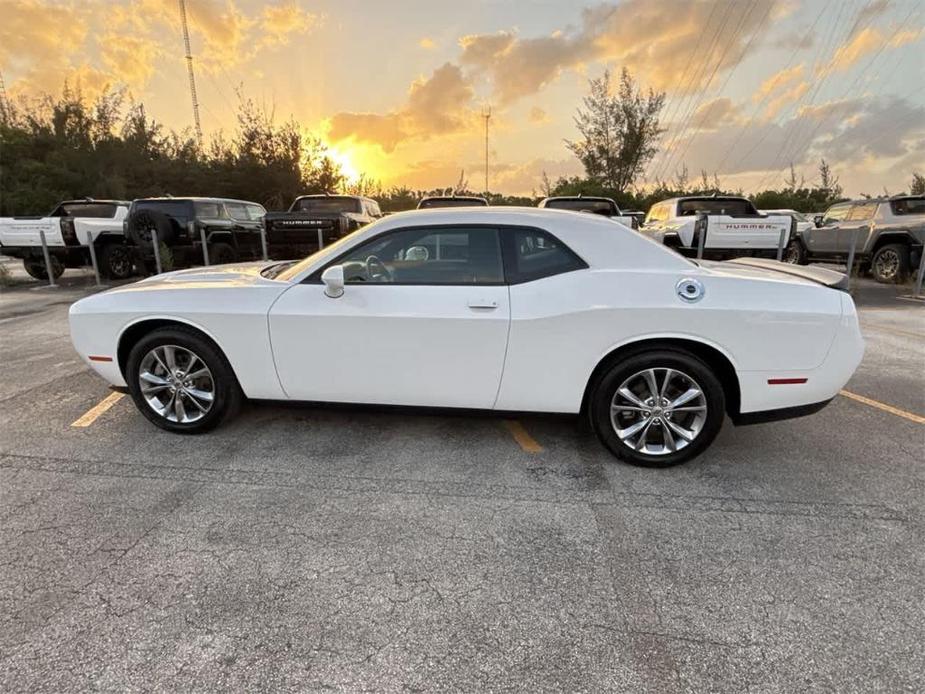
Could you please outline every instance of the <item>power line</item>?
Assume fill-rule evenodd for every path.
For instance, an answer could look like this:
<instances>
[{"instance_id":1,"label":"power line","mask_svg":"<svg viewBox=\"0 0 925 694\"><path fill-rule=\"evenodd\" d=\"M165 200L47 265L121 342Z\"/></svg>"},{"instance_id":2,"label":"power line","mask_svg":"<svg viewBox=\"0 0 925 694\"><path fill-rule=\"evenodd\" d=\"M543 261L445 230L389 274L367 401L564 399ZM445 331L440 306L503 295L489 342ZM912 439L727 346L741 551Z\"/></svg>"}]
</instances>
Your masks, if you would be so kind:
<instances>
[{"instance_id":1,"label":"power line","mask_svg":"<svg viewBox=\"0 0 925 694\"><path fill-rule=\"evenodd\" d=\"M727 149L716 169L721 171L729 156L741 140L742 137L754 121L757 115L761 110L773 91L769 89L757 104L747 122L740 128L736 137ZM830 4L831 0L828 1L822 8L806 34L811 34L820 19L823 15ZM797 53L792 51L790 59L781 72L786 72L791 66L796 58Z\"/></svg>"},{"instance_id":2,"label":"power line","mask_svg":"<svg viewBox=\"0 0 925 694\"><path fill-rule=\"evenodd\" d=\"M730 80L743 60L748 51L767 19L773 7L773 3L769 3L768 7L740 54L738 60L733 68L728 73L723 83L717 91L717 96L722 95ZM703 123L705 116L701 116L698 123L696 123L694 128L695 132L687 141L681 154L679 155L678 162L683 164L685 156ZM697 109L694 112L696 115Z\"/></svg>"},{"instance_id":3,"label":"power line","mask_svg":"<svg viewBox=\"0 0 925 694\"><path fill-rule=\"evenodd\" d=\"M757 0L749 6L747 11L742 13L730 39L726 42L726 46L710 73L710 77L697 98L686 111L681 128L675 141L675 146L683 141L684 137L697 110L703 102L716 74L733 45L738 39L746 20L754 10L757 5ZM677 148L669 154L667 159L663 164L663 173L667 175L674 163L678 153Z\"/></svg>"},{"instance_id":4,"label":"power line","mask_svg":"<svg viewBox=\"0 0 925 694\"><path fill-rule=\"evenodd\" d=\"M787 132L783 142L778 150L768 171L758 184L762 186L767 179L775 175L781 170L776 168L781 160L789 161L795 151L792 144L798 140L797 135L802 124L798 119L798 115L804 108L814 105L817 96L832 73L828 72L815 82L814 86L796 101L793 111L796 115L791 120L789 124L782 126ZM824 62L830 60L829 55L836 45L844 6L842 6L829 34L824 43L817 52L809 71L809 77L815 76ZM766 129L751 148L739 158L733 166L735 168L752 154L767 138L770 130ZM844 36L843 42L847 40L857 26L856 22L848 28ZM843 26L848 27L852 19L850 11Z\"/></svg>"},{"instance_id":5,"label":"power line","mask_svg":"<svg viewBox=\"0 0 925 694\"><path fill-rule=\"evenodd\" d=\"M877 61L888 45L888 42L883 42L872 58L860 71L853 82L849 86L835 101L841 101L857 87L863 77ZM797 148L792 151L791 155L807 148L811 145L816 136L823 125L828 122L832 114L821 116L812 130L808 138L804 138ZM906 15L899 26L905 26L917 9L914 5L911 11ZM852 33L858 28L858 22L852 28ZM770 176L777 172L770 172ZM873 20L870 17L868 24Z\"/></svg>"},{"instance_id":6,"label":"power line","mask_svg":"<svg viewBox=\"0 0 925 694\"><path fill-rule=\"evenodd\" d=\"M186 54L185 55L187 65L189 84L193 113L195 130L198 144L201 149L203 140L201 126L193 63L187 20L185 0L178 0L181 20L182 30Z\"/></svg>"},{"instance_id":7,"label":"power line","mask_svg":"<svg viewBox=\"0 0 925 694\"><path fill-rule=\"evenodd\" d=\"M706 58L690 75L685 85L683 76L695 64L694 60L689 61L681 79L682 87L678 92L679 98L675 101L673 114L666 116L666 122L671 122L678 114L683 104L687 104L693 96L695 82L699 80L704 72L711 56L715 50L718 38L730 15L726 14L716 28L705 52ZM677 140L677 129L669 138L662 149L649 165L649 174L656 173L654 177L658 179L668 152ZM720 3L717 1L714 5L707 21L704 26L704 31L708 28L715 12Z\"/></svg>"},{"instance_id":8,"label":"power line","mask_svg":"<svg viewBox=\"0 0 925 694\"><path fill-rule=\"evenodd\" d=\"M681 89L674 94L669 100L669 102L665 109L666 113L666 122L671 122L677 113L679 104L682 98L681 95L685 90ZM683 85L695 61L688 61L685 66L678 83ZM720 2L715 2L712 7L706 22L703 28L709 27L718 6ZM647 168L651 171L654 162L651 162ZM670 109L672 115L667 115Z\"/></svg>"}]
</instances>

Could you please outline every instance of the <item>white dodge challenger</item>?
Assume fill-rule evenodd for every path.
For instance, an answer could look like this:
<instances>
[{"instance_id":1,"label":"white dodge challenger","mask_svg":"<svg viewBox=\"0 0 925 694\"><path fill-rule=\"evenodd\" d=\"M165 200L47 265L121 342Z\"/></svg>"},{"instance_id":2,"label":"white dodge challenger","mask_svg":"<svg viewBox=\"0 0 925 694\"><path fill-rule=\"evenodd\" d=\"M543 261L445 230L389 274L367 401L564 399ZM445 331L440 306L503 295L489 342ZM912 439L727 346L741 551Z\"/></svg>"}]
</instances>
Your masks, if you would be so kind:
<instances>
[{"instance_id":1,"label":"white dodge challenger","mask_svg":"<svg viewBox=\"0 0 925 694\"><path fill-rule=\"evenodd\" d=\"M178 433L204 432L234 414L243 398L534 412L587 413L600 440L616 457L636 465L663 466L681 463L703 451L716 436L727 413L735 424L775 420L817 412L840 391L860 362L864 349L854 305L840 273L755 259L695 263L611 220L565 211L524 208L450 208L399 213L375 222L299 262L269 262L207 267L167 273L81 299L70 308L71 337L78 353L107 382L130 392L139 410L156 425Z\"/></svg>"}]
</instances>

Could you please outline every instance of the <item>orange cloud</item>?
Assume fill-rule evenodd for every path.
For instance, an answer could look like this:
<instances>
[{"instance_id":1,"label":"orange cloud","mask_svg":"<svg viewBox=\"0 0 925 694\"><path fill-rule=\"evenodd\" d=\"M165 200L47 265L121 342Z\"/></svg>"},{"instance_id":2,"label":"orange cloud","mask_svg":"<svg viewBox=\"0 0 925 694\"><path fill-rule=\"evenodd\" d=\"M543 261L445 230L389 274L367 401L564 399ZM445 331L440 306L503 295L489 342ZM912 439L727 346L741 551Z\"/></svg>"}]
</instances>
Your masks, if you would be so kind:
<instances>
[{"instance_id":1,"label":"orange cloud","mask_svg":"<svg viewBox=\"0 0 925 694\"><path fill-rule=\"evenodd\" d=\"M774 74L763 82L759 88L752 97L755 102L761 101L772 93L783 87L802 76L804 69L803 63L788 69L784 69Z\"/></svg>"},{"instance_id":2,"label":"orange cloud","mask_svg":"<svg viewBox=\"0 0 925 694\"><path fill-rule=\"evenodd\" d=\"M335 142L350 139L379 145L384 151L391 152L400 142L410 139L426 139L436 135L452 134L465 130L472 118L470 107L474 94L472 87L458 66L448 63L433 71L429 78L416 80L410 87L406 103L398 110L385 114L341 112L330 118L329 139Z\"/></svg>"},{"instance_id":3,"label":"orange cloud","mask_svg":"<svg viewBox=\"0 0 925 694\"><path fill-rule=\"evenodd\" d=\"M436 43L432 39L428 37L422 37L418 43L419 47L429 50L436 48Z\"/></svg>"}]
</instances>

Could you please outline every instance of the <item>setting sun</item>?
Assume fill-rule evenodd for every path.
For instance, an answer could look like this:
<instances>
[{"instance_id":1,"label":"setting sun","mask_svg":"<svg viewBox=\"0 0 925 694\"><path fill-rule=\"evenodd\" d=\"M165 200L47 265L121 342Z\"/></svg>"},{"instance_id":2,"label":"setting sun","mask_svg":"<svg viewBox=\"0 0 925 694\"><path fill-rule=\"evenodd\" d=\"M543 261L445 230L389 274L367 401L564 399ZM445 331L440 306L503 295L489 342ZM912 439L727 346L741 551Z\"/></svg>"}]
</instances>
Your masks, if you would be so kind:
<instances>
[{"instance_id":1,"label":"setting sun","mask_svg":"<svg viewBox=\"0 0 925 694\"><path fill-rule=\"evenodd\" d=\"M345 180L348 184L354 184L358 182L361 176L360 170L355 162L356 157L356 150L353 149L346 151L334 146L327 145L326 155L337 165L340 173L344 176Z\"/></svg>"}]
</instances>

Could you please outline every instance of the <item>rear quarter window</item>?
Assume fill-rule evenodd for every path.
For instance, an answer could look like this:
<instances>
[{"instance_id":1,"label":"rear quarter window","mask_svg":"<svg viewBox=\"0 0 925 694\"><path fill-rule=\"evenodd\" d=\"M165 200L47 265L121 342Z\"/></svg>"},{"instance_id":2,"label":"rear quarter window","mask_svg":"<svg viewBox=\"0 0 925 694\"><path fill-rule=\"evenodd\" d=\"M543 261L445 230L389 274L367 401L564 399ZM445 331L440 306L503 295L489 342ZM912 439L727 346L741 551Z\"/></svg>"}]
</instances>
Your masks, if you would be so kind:
<instances>
[{"instance_id":1,"label":"rear quarter window","mask_svg":"<svg viewBox=\"0 0 925 694\"><path fill-rule=\"evenodd\" d=\"M51 216L56 217L104 218L113 218L118 208L117 204L103 203L87 203L79 202L77 203L66 203L58 206Z\"/></svg>"},{"instance_id":2,"label":"rear quarter window","mask_svg":"<svg viewBox=\"0 0 925 694\"><path fill-rule=\"evenodd\" d=\"M918 197L916 198L907 198L891 201L890 206L894 215L902 216L905 215L925 215L925 197Z\"/></svg>"},{"instance_id":3,"label":"rear quarter window","mask_svg":"<svg viewBox=\"0 0 925 694\"><path fill-rule=\"evenodd\" d=\"M562 242L547 232L537 229L510 229L504 231L502 235L505 260L505 272L507 281L512 284L528 282L556 275L588 268L587 264Z\"/></svg>"}]
</instances>

